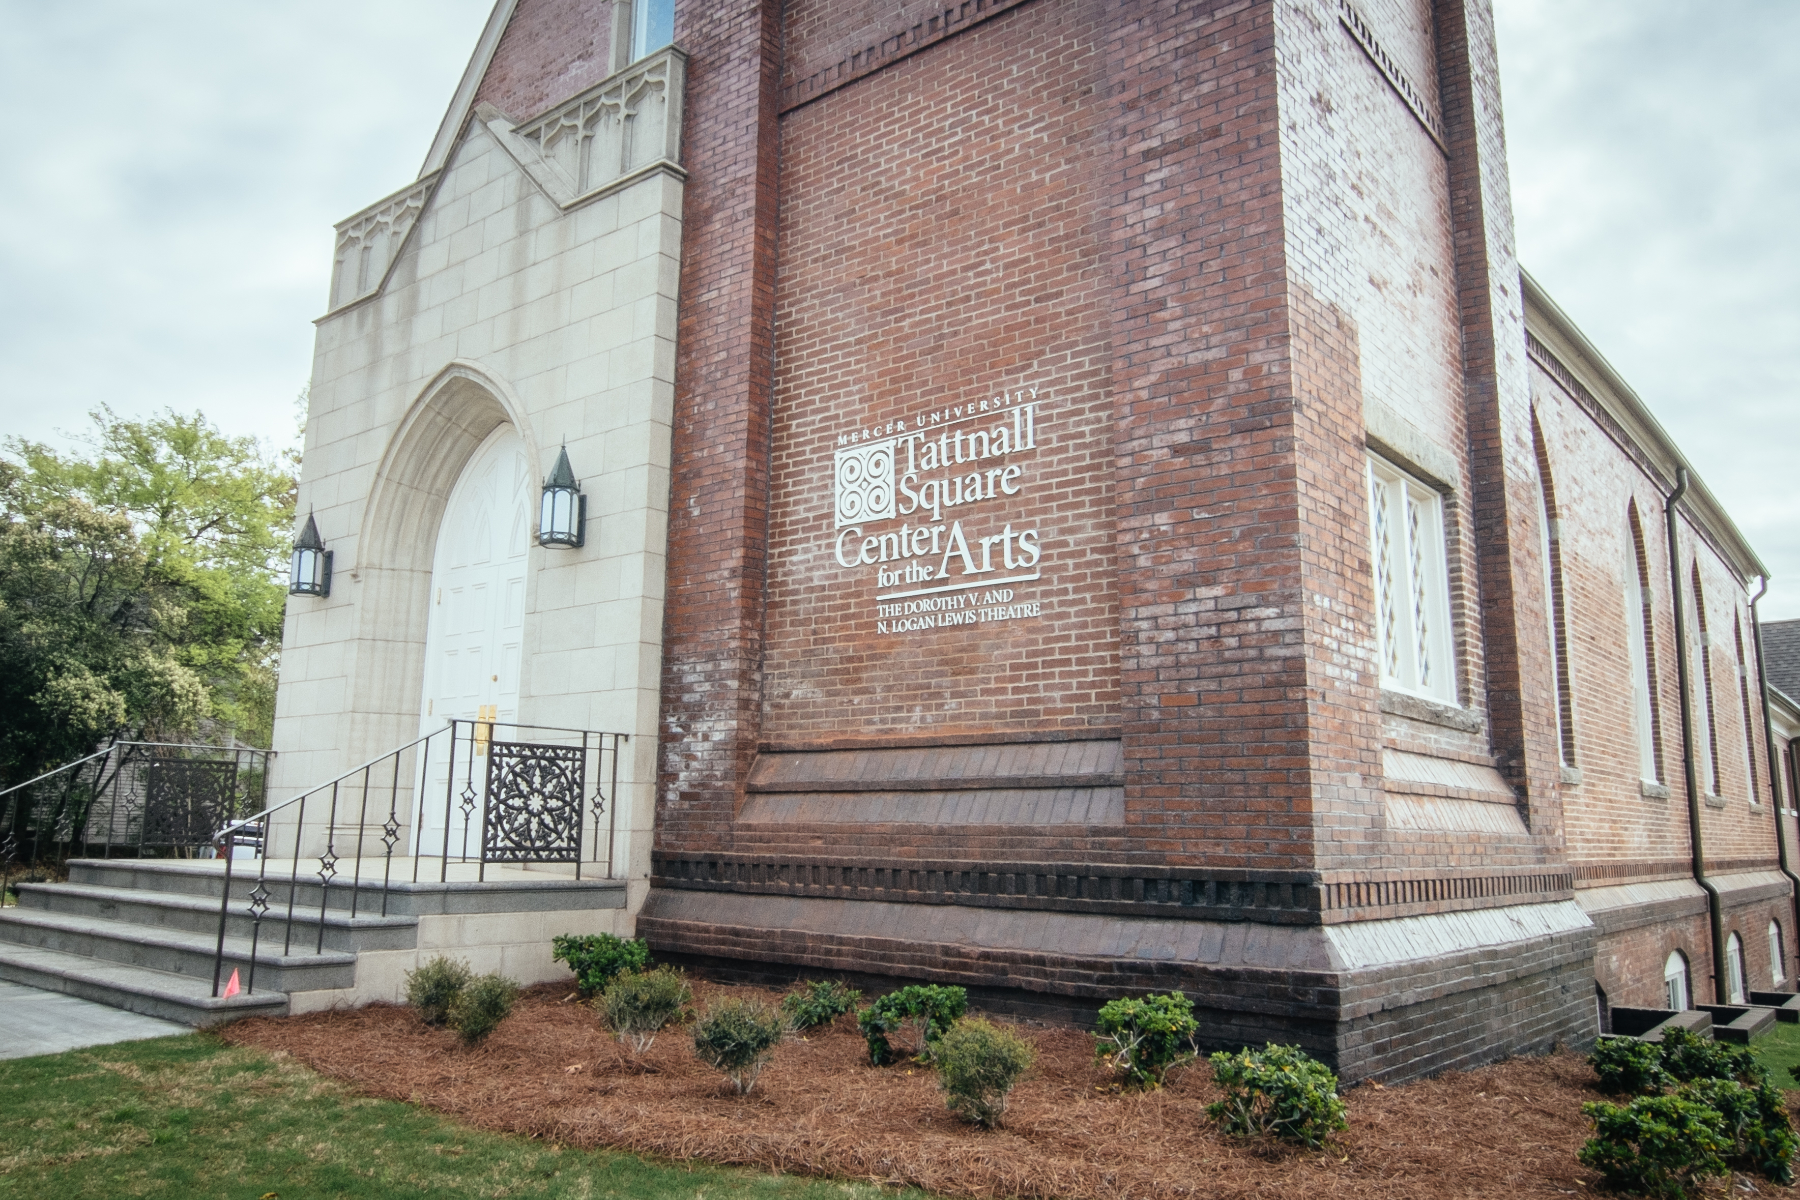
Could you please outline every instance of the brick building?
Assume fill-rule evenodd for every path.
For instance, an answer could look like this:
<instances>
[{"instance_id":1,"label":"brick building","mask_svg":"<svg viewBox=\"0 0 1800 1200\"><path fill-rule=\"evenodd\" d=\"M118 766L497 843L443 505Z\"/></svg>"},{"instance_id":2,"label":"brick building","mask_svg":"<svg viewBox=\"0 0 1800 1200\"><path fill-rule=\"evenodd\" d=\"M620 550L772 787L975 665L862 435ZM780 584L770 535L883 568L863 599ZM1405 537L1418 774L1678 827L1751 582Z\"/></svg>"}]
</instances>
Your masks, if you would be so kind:
<instances>
[{"instance_id":1,"label":"brick building","mask_svg":"<svg viewBox=\"0 0 1800 1200\"><path fill-rule=\"evenodd\" d=\"M1210 1041L1297 1040L1352 1077L1412 1075L1592 1036L1610 1006L1707 1002L1792 979L1797 912L1776 825L1793 845L1792 776L1775 799L1747 585L1766 571L1645 406L1515 261L1491 10L1482 0L895 0L500 0L416 183L339 225L331 309L320 319L301 501L335 555L335 590L291 606L277 719L278 789L296 790L455 715L631 733L615 804L628 902L595 927L637 931L660 955L725 973L959 982L989 1006L1075 1018L1114 995L1179 987L1197 999ZM584 544L546 548L533 539L538 488L563 452L588 498ZM554 970L535 945L509 959L516 973Z\"/></svg>"}]
</instances>

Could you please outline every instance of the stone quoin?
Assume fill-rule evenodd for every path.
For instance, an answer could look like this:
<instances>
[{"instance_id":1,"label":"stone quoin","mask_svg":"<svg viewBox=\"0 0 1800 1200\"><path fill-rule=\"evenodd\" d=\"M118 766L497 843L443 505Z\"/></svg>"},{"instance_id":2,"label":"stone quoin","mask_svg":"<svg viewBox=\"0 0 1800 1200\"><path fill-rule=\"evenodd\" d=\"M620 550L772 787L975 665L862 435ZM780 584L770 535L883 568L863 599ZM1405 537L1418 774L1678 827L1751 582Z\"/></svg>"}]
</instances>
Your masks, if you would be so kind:
<instances>
[{"instance_id":1,"label":"stone quoin","mask_svg":"<svg viewBox=\"0 0 1800 1200\"><path fill-rule=\"evenodd\" d=\"M1179 988L1194 999L1208 1046L1295 1041L1351 1079L1409 1077L1594 1038L1615 1008L1725 1002L1730 979L1790 991L1796 966L1794 702L1762 679L1751 587L1767 570L1646 407L1516 260L1490 0L705 0L499 0L416 180L338 226L334 281L317 336L300 501L335 554L330 595L293 598L286 626L271 797L293 795L457 716L628 733L614 809L625 907L594 914L590 928L646 937L657 957L734 978L960 983L978 1006L1080 1023L1110 998ZM581 544L538 544L538 489L564 452L587 504ZM522 977L555 977L542 929L507 960Z\"/></svg>"}]
</instances>

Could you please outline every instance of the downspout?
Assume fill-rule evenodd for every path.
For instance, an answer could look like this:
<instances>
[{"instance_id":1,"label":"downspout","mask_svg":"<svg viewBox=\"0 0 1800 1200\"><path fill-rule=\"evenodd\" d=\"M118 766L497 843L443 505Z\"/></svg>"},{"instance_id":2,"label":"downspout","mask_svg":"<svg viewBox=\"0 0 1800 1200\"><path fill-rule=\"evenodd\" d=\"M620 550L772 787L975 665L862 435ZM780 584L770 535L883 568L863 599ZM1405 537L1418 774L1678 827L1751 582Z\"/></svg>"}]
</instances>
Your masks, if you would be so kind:
<instances>
[{"instance_id":1,"label":"downspout","mask_svg":"<svg viewBox=\"0 0 1800 1200\"><path fill-rule=\"evenodd\" d=\"M1791 868L1783 817L1783 789L1779 768L1780 757L1774 747L1769 706L1769 693L1764 664L1763 642L1757 605L1767 591L1768 577L1761 577L1759 592L1750 600L1750 614L1752 618L1753 642L1762 708L1762 720L1765 738L1765 753L1769 771L1780 872L1790 880L1796 928L1800 930L1800 879ZM1790 795L1787 799L1800 807L1800 800Z\"/></svg>"},{"instance_id":2,"label":"downspout","mask_svg":"<svg viewBox=\"0 0 1800 1200\"><path fill-rule=\"evenodd\" d=\"M1724 925L1720 893L1706 875L1701 823L1701 803L1693 745L1693 722L1690 673L1686 642L1677 505L1689 487L1689 476L1685 467L1677 469L1677 485L1664 504L1670 562L1680 714L1682 730L1684 775L1689 815L1692 875L1707 896L1710 920L1715 1004L1730 1003L1726 972Z\"/></svg>"}]
</instances>

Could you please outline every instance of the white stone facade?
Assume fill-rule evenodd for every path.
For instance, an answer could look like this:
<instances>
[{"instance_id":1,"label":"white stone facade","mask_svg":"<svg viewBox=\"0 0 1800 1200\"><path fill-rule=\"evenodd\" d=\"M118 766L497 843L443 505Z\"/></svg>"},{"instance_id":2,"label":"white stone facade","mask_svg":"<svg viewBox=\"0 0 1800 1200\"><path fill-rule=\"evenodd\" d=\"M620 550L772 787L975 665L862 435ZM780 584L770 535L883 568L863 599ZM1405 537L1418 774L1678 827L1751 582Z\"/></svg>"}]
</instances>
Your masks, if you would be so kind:
<instances>
[{"instance_id":1,"label":"white stone facade","mask_svg":"<svg viewBox=\"0 0 1800 1200\"><path fill-rule=\"evenodd\" d=\"M434 550L447 497L474 450L504 421L515 428L541 482L564 444L587 499L587 542L579 549L529 548L518 706L520 722L630 734L617 801L618 873L634 881L624 921L636 910L648 871L656 747L683 178L678 147L683 59L673 48L648 58L521 126L524 136L486 106L474 113L441 168L339 225L330 312L319 320L299 504L312 513L336 562L329 598L294 597L288 611L275 729L278 758L269 798L276 804L418 737Z\"/></svg>"}]
</instances>

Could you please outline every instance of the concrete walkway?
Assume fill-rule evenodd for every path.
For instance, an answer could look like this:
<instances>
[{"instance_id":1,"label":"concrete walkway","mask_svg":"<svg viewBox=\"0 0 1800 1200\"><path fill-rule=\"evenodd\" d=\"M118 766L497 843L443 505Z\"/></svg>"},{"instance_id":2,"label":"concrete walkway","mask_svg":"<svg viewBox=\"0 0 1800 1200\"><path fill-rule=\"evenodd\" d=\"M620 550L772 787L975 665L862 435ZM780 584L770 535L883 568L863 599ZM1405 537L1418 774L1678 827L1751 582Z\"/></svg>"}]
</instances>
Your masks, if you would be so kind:
<instances>
[{"instance_id":1,"label":"concrete walkway","mask_svg":"<svg viewBox=\"0 0 1800 1200\"><path fill-rule=\"evenodd\" d=\"M38 989L0 980L0 1060L58 1053L70 1049L193 1032L189 1026L121 1010L61 993Z\"/></svg>"}]
</instances>

